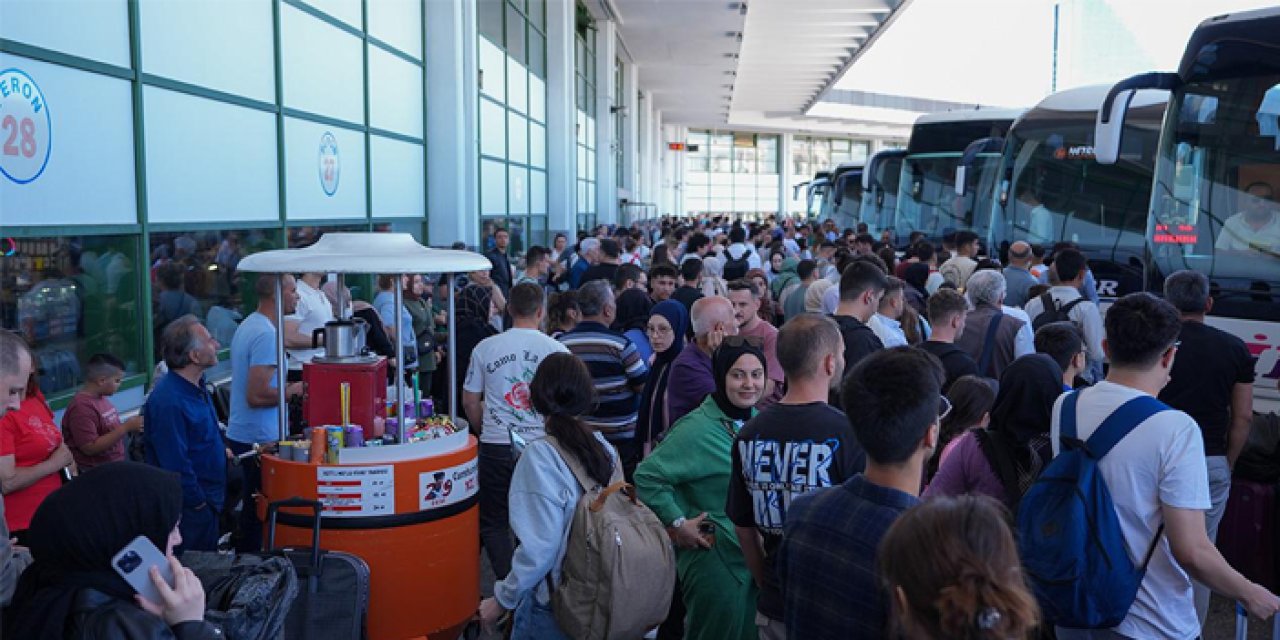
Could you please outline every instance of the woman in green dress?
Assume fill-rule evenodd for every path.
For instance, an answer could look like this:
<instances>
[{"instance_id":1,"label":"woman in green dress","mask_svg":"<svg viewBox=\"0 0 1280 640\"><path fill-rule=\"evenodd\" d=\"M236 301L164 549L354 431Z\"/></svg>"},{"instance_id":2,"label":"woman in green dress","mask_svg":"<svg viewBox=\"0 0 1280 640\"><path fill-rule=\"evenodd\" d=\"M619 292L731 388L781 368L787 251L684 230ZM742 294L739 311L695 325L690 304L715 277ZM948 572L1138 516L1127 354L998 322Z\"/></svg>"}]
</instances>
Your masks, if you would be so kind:
<instances>
[{"instance_id":1,"label":"woman in green dress","mask_svg":"<svg viewBox=\"0 0 1280 640\"><path fill-rule=\"evenodd\" d=\"M716 390L698 407L675 423L659 446L635 470L635 482L640 498L666 525L676 547L678 580L687 611L685 637L689 640L754 640L758 634L754 623L757 591L744 559L733 525L725 513L734 437L751 415L765 388L765 357L753 340L728 336L712 358Z\"/></svg>"}]
</instances>

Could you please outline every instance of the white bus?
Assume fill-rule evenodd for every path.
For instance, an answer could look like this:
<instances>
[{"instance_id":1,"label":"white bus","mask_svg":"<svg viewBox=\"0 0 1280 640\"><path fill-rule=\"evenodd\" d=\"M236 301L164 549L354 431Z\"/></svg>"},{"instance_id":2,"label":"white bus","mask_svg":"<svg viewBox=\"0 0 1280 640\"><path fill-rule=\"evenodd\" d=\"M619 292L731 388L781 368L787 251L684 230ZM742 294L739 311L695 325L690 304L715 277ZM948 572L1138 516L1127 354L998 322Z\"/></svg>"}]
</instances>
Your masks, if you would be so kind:
<instances>
[{"instance_id":1,"label":"white bus","mask_svg":"<svg viewBox=\"0 0 1280 640\"><path fill-rule=\"evenodd\" d=\"M1213 17L1200 24L1192 34L1177 72L1144 74L1114 85L1097 116L1096 151L1099 162L1112 162L1122 154L1125 113L1136 90L1156 88L1172 91L1159 140L1145 236L1146 256L1145 287L1159 292L1164 276L1179 269L1193 269L1209 276L1215 301L1210 323L1241 337L1257 359L1254 409L1275 412L1280 406L1276 385L1280 370L1280 211L1274 196L1280 189L1280 7Z\"/></svg>"},{"instance_id":2,"label":"white bus","mask_svg":"<svg viewBox=\"0 0 1280 640\"><path fill-rule=\"evenodd\" d=\"M1120 156L1115 164L1098 164L1094 151L1095 116L1111 86L1097 85L1062 91L1045 98L1015 121L1006 137L998 176L991 199L988 246L1006 262L1008 245L1019 240L1050 246L1063 239L1077 243L1088 258L1100 297L1112 298L1143 289L1144 237L1159 131L1168 96L1166 91L1143 91L1133 100L1126 123Z\"/></svg>"},{"instance_id":3,"label":"white bus","mask_svg":"<svg viewBox=\"0 0 1280 640\"><path fill-rule=\"evenodd\" d=\"M999 160L999 153L989 154L971 168L965 180L973 180L974 188L965 196L957 196L955 188L956 169L969 143L984 138L1003 137L1014 120L1021 114L1022 110L996 109L969 110L923 115L914 124L902 166L892 228L899 244L904 244L912 231L920 231L936 243L945 235L960 229L973 229L984 235L977 225L985 222L991 186ZM983 211L983 215L975 216L975 211Z\"/></svg>"},{"instance_id":4,"label":"white bus","mask_svg":"<svg viewBox=\"0 0 1280 640\"><path fill-rule=\"evenodd\" d=\"M871 234L877 237L882 229L892 227L894 211L896 207L902 163L906 153L905 149L895 148L878 151L869 158L862 174L862 201L860 209L861 222L867 222Z\"/></svg>"},{"instance_id":5,"label":"white bus","mask_svg":"<svg viewBox=\"0 0 1280 640\"><path fill-rule=\"evenodd\" d=\"M860 214L863 191L863 165L859 163L842 163L830 172L830 185L825 192L820 209L819 219L823 221L829 219L833 220L839 229L854 228L862 221Z\"/></svg>"}]
</instances>

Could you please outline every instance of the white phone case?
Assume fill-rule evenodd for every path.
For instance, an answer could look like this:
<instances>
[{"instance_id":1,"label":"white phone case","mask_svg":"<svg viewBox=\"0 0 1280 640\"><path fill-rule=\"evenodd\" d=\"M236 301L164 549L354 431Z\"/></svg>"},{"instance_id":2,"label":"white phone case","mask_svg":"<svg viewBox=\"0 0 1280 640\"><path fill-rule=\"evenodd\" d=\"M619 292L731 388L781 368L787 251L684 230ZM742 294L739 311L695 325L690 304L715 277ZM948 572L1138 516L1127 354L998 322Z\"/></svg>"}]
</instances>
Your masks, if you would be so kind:
<instances>
[{"instance_id":1,"label":"white phone case","mask_svg":"<svg viewBox=\"0 0 1280 640\"><path fill-rule=\"evenodd\" d=\"M158 567L165 582L172 587L174 583L174 575L165 556L147 537L139 535L112 558L112 568L139 594L156 604L163 604L159 591L151 579L149 569L153 566Z\"/></svg>"}]
</instances>

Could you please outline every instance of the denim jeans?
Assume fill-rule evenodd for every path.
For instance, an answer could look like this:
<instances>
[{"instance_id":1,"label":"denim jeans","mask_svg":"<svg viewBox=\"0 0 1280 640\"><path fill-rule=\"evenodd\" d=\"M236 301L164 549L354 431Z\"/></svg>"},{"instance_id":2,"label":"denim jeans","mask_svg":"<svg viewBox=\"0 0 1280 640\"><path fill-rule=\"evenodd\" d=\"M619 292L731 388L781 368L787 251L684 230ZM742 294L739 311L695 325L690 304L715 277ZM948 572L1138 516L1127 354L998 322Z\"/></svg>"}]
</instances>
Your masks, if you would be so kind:
<instances>
[{"instance_id":1,"label":"denim jeans","mask_svg":"<svg viewBox=\"0 0 1280 640\"><path fill-rule=\"evenodd\" d=\"M513 616L512 628L510 636L510 640L569 640L568 636L561 630L555 618L550 605L543 605L537 601L535 588L529 592L517 606Z\"/></svg>"},{"instance_id":2,"label":"denim jeans","mask_svg":"<svg viewBox=\"0 0 1280 640\"><path fill-rule=\"evenodd\" d=\"M1231 487L1231 473L1226 456L1207 456L1206 460L1211 506L1206 515L1207 534L1211 542L1215 542L1220 524L1224 514ZM1206 619L1211 592L1209 588L1193 580L1196 609L1202 628Z\"/></svg>"},{"instance_id":3,"label":"denim jeans","mask_svg":"<svg viewBox=\"0 0 1280 640\"><path fill-rule=\"evenodd\" d=\"M217 551L219 532L219 523L218 519L220 508L216 505L206 503L205 507L198 510L188 506L183 507L182 516L178 524L179 531L183 539L182 544L175 549L175 554L179 554L184 551Z\"/></svg>"},{"instance_id":4,"label":"denim jeans","mask_svg":"<svg viewBox=\"0 0 1280 640\"><path fill-rule=\"evenodd\" d=\"M515 464L510 445L480 443L478 462L479 483L480 531L481 542L489 559L497 580L502 580L510 571L515 545L509 523L508 494Z\"/></svg>"}]
</instances>

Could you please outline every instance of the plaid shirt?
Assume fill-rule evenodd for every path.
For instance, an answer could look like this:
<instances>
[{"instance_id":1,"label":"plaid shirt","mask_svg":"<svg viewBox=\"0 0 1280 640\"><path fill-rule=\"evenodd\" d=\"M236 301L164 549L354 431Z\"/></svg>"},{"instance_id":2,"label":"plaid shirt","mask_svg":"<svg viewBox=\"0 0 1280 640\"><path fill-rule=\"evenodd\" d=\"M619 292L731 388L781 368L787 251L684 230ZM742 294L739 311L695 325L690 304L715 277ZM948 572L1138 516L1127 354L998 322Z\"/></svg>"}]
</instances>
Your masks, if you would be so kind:
<instances>
[{"instance_id":1,"label":"plaid shirt","mask_svg":"<svg viewBox=\"0 0 1280 640\"><path fill-rule=\"evenodd\" d=\"M895 519L904 511L920 501L914 496L868 482L861 473L840 485L796 497L788 511L777 567L784 597L784 618L789 637L807 640L864 638L875 639L886 637L888 603L880 586L876 566L879 542Z\"/></svg>"}]
</instances>

